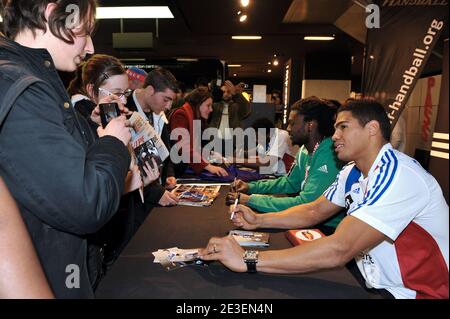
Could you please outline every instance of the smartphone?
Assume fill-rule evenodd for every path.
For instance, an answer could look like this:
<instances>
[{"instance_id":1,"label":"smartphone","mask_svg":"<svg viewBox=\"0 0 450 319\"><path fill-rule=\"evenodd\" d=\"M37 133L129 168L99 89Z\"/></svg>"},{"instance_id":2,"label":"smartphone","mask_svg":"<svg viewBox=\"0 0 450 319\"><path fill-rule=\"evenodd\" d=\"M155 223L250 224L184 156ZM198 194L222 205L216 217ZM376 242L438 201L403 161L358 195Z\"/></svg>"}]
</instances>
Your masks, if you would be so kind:
<instances>
[{"instance_id":1,"label":"smartphone","mask_svg":"<svg viewBox=\"0 0 450 319\"><path fill-rule=\"evenodd\" d=\"M100 116L103 129L104 128L105 128L108 123L114 118L120 116L120 111L119 107L117 103L101 103L100 105L99 103L100 112Z\"/></svg>"}]
</instances>

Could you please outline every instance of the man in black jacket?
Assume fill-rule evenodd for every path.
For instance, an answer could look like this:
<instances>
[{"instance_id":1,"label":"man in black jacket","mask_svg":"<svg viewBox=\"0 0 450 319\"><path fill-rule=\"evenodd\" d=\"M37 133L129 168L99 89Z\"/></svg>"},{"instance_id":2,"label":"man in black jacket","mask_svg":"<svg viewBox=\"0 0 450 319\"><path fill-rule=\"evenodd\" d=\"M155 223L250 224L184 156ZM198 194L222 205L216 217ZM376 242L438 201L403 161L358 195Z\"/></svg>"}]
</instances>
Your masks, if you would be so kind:
<instances>
[{"instance_id":1,"label":"man in black jacket","mask_svg":"<svg viewBox=\"0 0 450 319\"><path fill-rule=\"evenodd\" d=\"M242 94L243 89L243 83L236 86L230 81L228 80L221 86L222 96L222 100L213 104L213 111L210 116L208 122L210 127L218 129L218 137L220 141L217 145L222 145L221 155L226 156L230 156L233 154L227 154L226 149L234 150L237 148L235 136L233 134L233 129L242 128L242 121L250 115L251 111L251 105ZM232 148L225 146L227 145L232 145Z\"/></svg>"},{"instance_id":2,"label":"man in black jacket","mask_svg":"<svg viewBox=\"0 0 450 319\"><path fill-rule=\"evenodd\" d=\"M170 109L178 91L177 82L175 78L170 71L162 68L158 68L150 72L146 77L143 88L135 90L132 95L128 98L127 107L130 111L137 111L147 119L157 132L170 152L170 135L168 127L168 122L164 112ZM173 164L168 156L163 164L163 168L161 176L161 183L154 182L145 188L145 194L146 201L163 206L167 206L176 205L178 201L177 197L166 189L170 189L175 187L176 183Z\"/></svg>"},{"instance_id":3,"label":"man in black jacket","mask_svg":"<svg viewBox=\"0 0 450 319\"><path fill-rule=\"evenodd\" d=\"M112 120L105 129L99 128L99 139L90 144L92 137L85 120L75 112L57 71L74 71L87 54L92 54L94 50L90 34L93 28L96 4L95 0L3 0L2 13L6 37L0 37L0 111L8 101L8 95L14 93L14 84L24 77L32 78L37 81L26 89L14 103L8 116L0 129L0 173L17 202L31 236L46 276L56 297L63 298L85 298L94 297L87 269L87 248L86 235L97 232L117 211L130 161L130 156L126 146L131 138L124 115Z\"/></svg>"}]
</instances>

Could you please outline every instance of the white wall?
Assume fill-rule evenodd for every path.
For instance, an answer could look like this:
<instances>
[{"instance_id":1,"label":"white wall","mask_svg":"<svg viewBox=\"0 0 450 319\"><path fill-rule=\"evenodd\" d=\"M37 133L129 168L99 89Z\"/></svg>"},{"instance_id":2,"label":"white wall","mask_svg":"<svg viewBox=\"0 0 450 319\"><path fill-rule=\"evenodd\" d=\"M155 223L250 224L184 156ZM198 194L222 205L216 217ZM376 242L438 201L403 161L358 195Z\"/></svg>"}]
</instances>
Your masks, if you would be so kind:
<instances>
[{"instance_id":1,"label":"white wall","mask_svg":"<svg viewBox=\"0 0 450 319\"><path fill-rule=\"evenodd\" d=\"M351 81L343 80L303 80L302 85L302 98L312 96L316 96L320 98L329 99L333 99L337 100L341 102L346 100L350 95L351 85Z\"/></svg>"},{"instance_id":2,"label":"white wall","mask_svg":"<svg viewBox=\"0 0 450 319\"><path fill-rule=\"evenodd\" d=\"M432 137L434 130L439 102L440 89L441 85L441 75L434 76L435 84L431 91L432 105L432 109L429 138L427 140L423 140L422 135L422 130L424 118L424 107L426 99L428 87L428 81L429 77L425 78L419 79L406 105L405 111L406 127L406 148L405 153L411 156L413 156L416 149L430 150L431 148Z\"/></svg>"}]
</instances>

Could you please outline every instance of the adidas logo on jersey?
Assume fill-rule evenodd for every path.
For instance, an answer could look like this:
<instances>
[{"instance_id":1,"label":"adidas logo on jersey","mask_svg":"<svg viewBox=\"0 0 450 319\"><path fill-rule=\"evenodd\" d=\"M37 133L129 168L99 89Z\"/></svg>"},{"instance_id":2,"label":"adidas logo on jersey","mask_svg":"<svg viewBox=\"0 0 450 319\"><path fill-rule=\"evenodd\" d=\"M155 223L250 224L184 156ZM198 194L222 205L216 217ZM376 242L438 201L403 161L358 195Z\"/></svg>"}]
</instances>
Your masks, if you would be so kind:
<instances>
[{"instance_id":1,"label":"adidas logo on jersey","mask_svg":"<svg viewBox=\"0 0 450 319\"><path fill-rule=\"evenodd\" d=\"M321 166L319 169L318 167L318 171L320 171L324 173L328 173L328 170L326 165Z\"/></svg>"}]
</instances>

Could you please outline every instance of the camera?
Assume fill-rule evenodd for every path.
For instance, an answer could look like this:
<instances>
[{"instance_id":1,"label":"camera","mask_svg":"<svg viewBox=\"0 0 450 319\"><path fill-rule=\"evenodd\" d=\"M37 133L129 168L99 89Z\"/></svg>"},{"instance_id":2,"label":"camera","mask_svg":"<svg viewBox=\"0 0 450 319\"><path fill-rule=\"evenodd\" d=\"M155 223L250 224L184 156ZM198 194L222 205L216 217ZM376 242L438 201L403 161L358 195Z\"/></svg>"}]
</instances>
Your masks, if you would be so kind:
<instances>
[{"instance_id":1,"label":"camera","mask_svg":"<svg viewBox=\"0 0 450 319\"><path fill-rule=\"evenodd\" d=\"M99 103L100 112L100 116L103 129L104 128L105 128L108 123L114 118L120 116L120 111L119 107L117 103L101 103L100 105Z\"/></svg>"}]
</instances>

